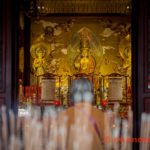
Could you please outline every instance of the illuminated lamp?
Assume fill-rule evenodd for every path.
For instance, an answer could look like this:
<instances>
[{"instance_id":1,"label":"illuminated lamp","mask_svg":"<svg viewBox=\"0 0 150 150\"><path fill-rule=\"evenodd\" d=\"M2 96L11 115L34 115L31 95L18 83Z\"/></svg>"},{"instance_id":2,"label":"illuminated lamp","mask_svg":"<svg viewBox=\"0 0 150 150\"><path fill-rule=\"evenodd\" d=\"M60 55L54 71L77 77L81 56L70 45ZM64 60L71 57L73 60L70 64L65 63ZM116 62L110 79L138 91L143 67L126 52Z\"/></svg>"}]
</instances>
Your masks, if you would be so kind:
<instances>
[{"instance_id":1,"label":"illuminated lamp","mask_svg":"<svg viewBox=\"0 0 150 150\"><path fill-rule=\"evenodd\" d=\"M59 106L59 104L60 104L58 100L55 101L55 106Z\"/></svg>"},{"instance_id":2,"label":"illuminated lamp","mask_svg":"<svg viewBox=\"0 0 150 150\"><path fill-rule=\"evenodd\" d=\"M129 86L128 89L128 94L131 94L131 86Z\"/></svg>"},{"instance_id":3,"label":"illuminated lamp","mask_svg":"<svg viewBox=\"0 0 150 150\"><path fill-rule=\"evenodd\" d=\"M107 105L107 101L104 100L102 103L103 106L106 106Z\"/></svg>"}]
</instances>

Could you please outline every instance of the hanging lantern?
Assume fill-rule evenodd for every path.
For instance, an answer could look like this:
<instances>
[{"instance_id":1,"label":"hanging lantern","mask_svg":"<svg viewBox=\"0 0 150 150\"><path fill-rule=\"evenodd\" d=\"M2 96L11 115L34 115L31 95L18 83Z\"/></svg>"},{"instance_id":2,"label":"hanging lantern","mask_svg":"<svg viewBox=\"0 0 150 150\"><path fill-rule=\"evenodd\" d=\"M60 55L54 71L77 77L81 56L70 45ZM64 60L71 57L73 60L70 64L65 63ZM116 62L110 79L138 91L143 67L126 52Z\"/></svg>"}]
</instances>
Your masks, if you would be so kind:
<instances>
[{"instance_id":1,"label":"hanging lantern","mask_svg":"<svg viewBox=\"0 0 150 150\"><path fill-rule=\"evenodd\" d=\"M59 106L60 104L60 103L57 99L55 102L55 106Z\"/></svg>"},{"instance_id":2,"label":"hanging lantern","mask_svg":"<svg viewBox=\"0 0 150 150\"><path fill-rule=\"evenodd\" d=\"M106 106L107 105L107 101L104 100L102 103L103 106Z\"/></svg>"}]
</instances>

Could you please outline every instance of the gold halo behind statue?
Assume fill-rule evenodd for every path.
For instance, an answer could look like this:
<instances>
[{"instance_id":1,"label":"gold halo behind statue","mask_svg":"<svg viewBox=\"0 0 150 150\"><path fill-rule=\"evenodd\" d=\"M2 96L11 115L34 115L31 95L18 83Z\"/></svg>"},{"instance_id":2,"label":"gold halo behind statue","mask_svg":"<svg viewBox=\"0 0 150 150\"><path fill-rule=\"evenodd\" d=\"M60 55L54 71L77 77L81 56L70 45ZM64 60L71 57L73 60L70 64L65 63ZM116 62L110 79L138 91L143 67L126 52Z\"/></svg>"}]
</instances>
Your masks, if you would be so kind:
<instances>
[{"instance_id":1,"label":"gold halo behind statue","mask_svg":"<svg viewBox=\"0 0 150 150\"><path fill-rule=\"evenodd\" d=\"M48 46L49 45L43 42L38 42L40 43L37 43L31 46L31 47L30 51L31 55L34 59L32 66L33 66L34 74L36 76L40 76L46 74L44 73L48 73L47 72L48 63L46 58L49 56L50 52L50 47Z\"/></svg>"},{"instance_id":2,"label":"gold halo behind statue","mask_svg":"<svg viewBox=\"0 0 150 150\"><path fill-rule=\"evenodd\" d=\"M42 58L43 58L47 57L50 53L50 46L47 44L43 42L38 42L40 43L33 44L30 49L31 56L35 59L36 58L38 58L38 54L39 52L43 54Z\"/></svg>"}]
</instances>

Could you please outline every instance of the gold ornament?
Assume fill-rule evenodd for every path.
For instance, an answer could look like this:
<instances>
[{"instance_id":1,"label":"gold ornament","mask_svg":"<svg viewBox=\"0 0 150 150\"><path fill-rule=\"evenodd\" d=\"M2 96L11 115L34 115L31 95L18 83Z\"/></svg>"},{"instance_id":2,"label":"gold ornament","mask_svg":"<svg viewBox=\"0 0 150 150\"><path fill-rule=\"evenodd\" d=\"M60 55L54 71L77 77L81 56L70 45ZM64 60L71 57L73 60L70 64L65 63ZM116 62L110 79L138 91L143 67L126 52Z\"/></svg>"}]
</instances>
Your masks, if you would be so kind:
<instances>
[{"instance_id":1,"label":"gold ornament","mask_svg":"<svg viewBox=\"0 0 150 150\"><path fill-rule=\"evenodd\" d=\"M37 77L38 76L42 75L46 73L46 69L48 66L48 62L47 64L46 58L49 54L50 52L50 48L46 45L48 44L43 43L39 42L41 43L38 43L34 45L33 44L30 51L31 53L31 55L34 59L33 65L34 73Z\"/></svg>"},{"instance_id":2,"label":"gold ornament","mask_svg":"<svg viewBox=\"0 0 150 150\"><path fill-rule=\"evenodd\" d=\"M39 57L38 54L39 52L42 53L42 58L43 58L47 57L50 53L50 45L49 45L44 42L38 42L40 43L33 44L31 47L30 51L31 55L34 59Z\"/></svg>"},{"instance_id":3,"label":"gold ornament","mask_svg":"<svg viewBox=\"0 0 150 150\"><path fill-rule=\"evenodd\" d=\"M84 43L85 44L81 44L80 53L76 58L74 62L75 68L78 73L84 73L88 74L90 73L94 73L95 65L95 61L93 57L90 53L90 48Z\"/></svg>"}]
</instances>

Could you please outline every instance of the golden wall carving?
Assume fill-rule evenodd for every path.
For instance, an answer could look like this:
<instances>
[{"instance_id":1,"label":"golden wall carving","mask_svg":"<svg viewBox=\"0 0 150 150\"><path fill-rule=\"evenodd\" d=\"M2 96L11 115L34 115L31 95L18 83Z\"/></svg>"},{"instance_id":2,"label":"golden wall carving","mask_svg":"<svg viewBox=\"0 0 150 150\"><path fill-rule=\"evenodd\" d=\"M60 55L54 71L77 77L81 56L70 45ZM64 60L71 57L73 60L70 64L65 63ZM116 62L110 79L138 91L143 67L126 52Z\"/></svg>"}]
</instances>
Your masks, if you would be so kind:
<instances>
[{"instance_id":1,"label":"golden wall carving","mask_svg":"<svg viewBox=\"0 0 150 150\"><path fill-rule=\"evenodd\" d=\"M67 1L55 0L57 1L49 0L51 1L43 0L44 1L39 0L37 3L38 12L42 14L60 13L123 13L127 14L131 12L131 9L128 8L131 8L131 0L120 1L108 0L110 1L105 0L107 1L94 0L96 1L83 0L77 1L73 0L71 1Z\"/></svg>"},{"instance_id":2,"label":"golden wall carving","mask_svg":"<svg viewBox=\"0 0 150 150\"><path fill-rule=\"evenodd\" d=\"M37 19L35 18L31 19L31 49L38 43L43 42L46 44L45 49L50 51L46 55L46 57L41 57L45 62L43 67L46 67L44 72L56 74L62 76L61 80L64 87L68 86L67 79L68 75L72 75L76 73L84 73L82 72L104 75L115 73L118 73L124 75L129 75L131 78L131 46L126 59L126 49L121 47L122 43L126 48L131 44L131 40L129 37L127 42L121 42L126 40L129 34L130 37L130 32L131 26L130 21L130 17L117 17L94 17L96 18L88 17L89 18L83 17L80 18L76 17L49 17ZM31 68L35 71L34 66L36 58L32 55L30 58L31 62ZM79 34L83 32L87 33L83 36L88 37L87 44L86 46L84 45L85 39ZM34 74L31 73L30 77L31 85L34 85ZM129 67L124 67L126 63ZM87 68L84 66L91 66L91 67Z\"/></svg>"}]
</instances>

